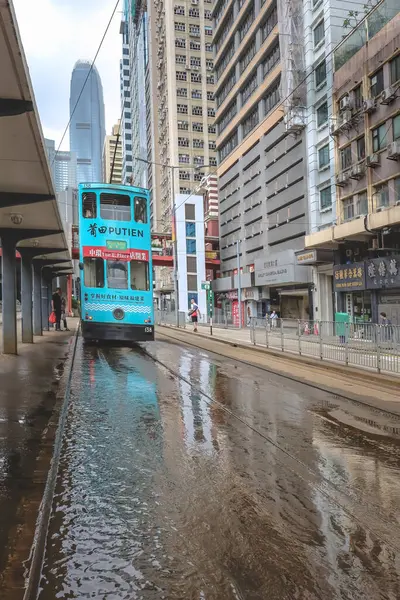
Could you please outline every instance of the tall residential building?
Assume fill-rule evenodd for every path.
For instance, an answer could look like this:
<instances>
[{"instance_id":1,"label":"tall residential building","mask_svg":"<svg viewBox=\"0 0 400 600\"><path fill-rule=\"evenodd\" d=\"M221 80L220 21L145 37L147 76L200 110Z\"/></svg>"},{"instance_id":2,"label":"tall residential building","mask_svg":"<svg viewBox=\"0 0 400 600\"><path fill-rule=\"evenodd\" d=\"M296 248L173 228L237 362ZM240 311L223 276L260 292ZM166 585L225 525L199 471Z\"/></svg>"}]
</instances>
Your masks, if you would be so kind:
<instances>
[{"instance_id":1,"label":"tall residential building","mask_svg":"<svg viewBox=\"0 0 400 600\"><path fill-rule=\"evenodd\" d=\"M332 226L336 219L336 198L334 152L334 139L330 134L330 125L332 121L332 96L334 67L333 50L343 36L343 26L346 14L352 10L358 12L359 2L348 0L345 12L342 0L306 0L303 5L305 62L307 76L306 117L308 200L308 210L309 220L307 232L314 232ZM301 252L297 254L297 260L303 264L313 265L314 281L314 317L319 320L332 320L333 310L332 252L322 252L317 253Z\"/></svg>"},{"instance_id":2,"label":"tall residential building","mask_svg":"<svg viewBox=\"0 0 400 600\"><path fill-rule=\"evenodd\" d=\"M103 150L103 181L106 183L122 184L122 143L120 135L120 123L119 119L117 124L113 126L111 135L106 135ZM112 173L112 179L111 176L111 171Z\"/></svg>"},{"instance_id":3,"label":"tall residential building","mask_svg":"<svg viewBox=\"0 0 400 600\"><path fill-rule=\"evenodd\" d=\"M358 25L353 33L334 50L333 109L330 130L334 140L334 149L336 196L336 213L333 226L309 234L306 239L306 249L316 257L323 251L333 253L331 272L336 303L335 310L348 313L357 322L378 322L380 312L385 312L393 324L400 324L400 50L400 4L389 0L382 0Z\"/></svg>"},{"instance_id":4,"label":"tall residential building","mask_svg":"<svg viewBox=\"0 0 400 600\"><path fill-rule=\"evenodd\" d=\"M130 64L132 65L130 82L131 96L132 128L133 178L133 183L141 187L147 187L147 162L148 157L147 142L147 119L145 77L146 68L148 60L148 48L147 35L148 31L146 5L144 0L136 9L134 16L131 15L130 40Z\"/></svg>"},{"instance_id":5,"label":"tall residential building","mask_svg":"<svg viewBox=\"0 0 400 600\"><path fill-rule=\"evenodd\" d=\"M314 312L310 268L298 266L295 251L303 249L308 220L307 191L307 154L305 138L306 102L303 7L301 0L234 0L229 2L217 0L213 6L216 85L215 89L216 107L221 257L221 279L215 282L214 289L225 303L225 310L237 313L237 301L246 302L252 314L263 314L274 307L283 317L306 318ZM241 298L238 298L238 268L241 272Z\"/></svg>"},{"instance_id":6,"label":"tall residential building","mask_svg":"<svg viewBox=\"0 0 400 600\"><path fill-rule=\"evenodd\" d=\"M45 145L49 163L54 182L56 192L64 191L68 187L76 187L77 183L77 165L75 153L67 151L60 151L56 152L55 140L45 139Z\"/></svg>"},{"instance_id":7,"label":"tall residential building","mask_svg":"<svg viewBox=\"0 0 400 600\"><path fill-rule=\"evenodd\" d=\"M72 73L70 89L70 150L77 155L77 182L102 182L102 156L105 134L105 119L102 83L97 69L88 61L79 60L75 65Z\"/></svg>"},{"instance_id":8,"label":"tall residential building","mask_svg":"<svg viewBox=\"0 0 400 600\"><path fill-rule=\"evenodd\" d=\"M211 9L213 0L200 0L196 2L189 0L156 0L148 3L149 57L146 79L148 131L151 142L149 149L149 159L160 164L151 166L149 173L149 187L152 193L153 209L153 229L160 231L169 231L171 227L172 194L190 195L198 186L204 175L216 167L215 137L214 66L212 46L213 31Z\"/></svg>"},{"instance_id":9,"label":"tall residential building","mask_svg":"<svg viewBox=\"0 0 400 600\"><path fill-rule=\"evenodd\" d=\"M120 62L120 92L121 96L122 132L123 163L122 182L128 185L131 181L133 168L132 153L132 97L130 84L131 80L130 47L130 32L129 28L132 8L134 3L130 0L124 0L123 5L122 22L121 20L120 32L122 36L122 58Z\"/></svg>"}]
</instances>

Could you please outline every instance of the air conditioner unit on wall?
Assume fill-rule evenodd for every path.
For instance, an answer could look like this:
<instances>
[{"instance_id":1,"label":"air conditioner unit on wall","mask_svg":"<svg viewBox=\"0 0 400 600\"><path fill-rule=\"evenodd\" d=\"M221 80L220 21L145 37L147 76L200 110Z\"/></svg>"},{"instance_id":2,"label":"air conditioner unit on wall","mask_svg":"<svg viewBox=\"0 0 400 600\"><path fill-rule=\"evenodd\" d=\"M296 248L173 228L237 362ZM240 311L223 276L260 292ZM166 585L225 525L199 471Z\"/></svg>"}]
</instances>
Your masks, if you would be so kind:
<instances>
[{"instance_id":1,"label":"air conditioner unit on wall","mask_svg":"<svg viewBox=\"0 0 400 600\"><path fill-rule=\"evenodd\" d=\"M376 153L373 154L366 157L366 166L369 167L374 167L379 165L380 163L380 154Z\"/></svg>"},{"instance_id":2,"label":"air conditioner unit on wall","mask_svg":"<svg viewBox=\"0 0 400 600\"><path fill-rule=\"evenodd\" d=\"M362 108L364 113L369 113L373 112L376 108L376 99L374 98L368 98L363 101L363 103Z\"/></svg>"},{"instance_id":3,"label":"air conditioner unit on wall","mask_svg":"<svg viewBox=\"0 0 400 600\"><path fill-rule=\"evenodd\" d=\"M391 143L387 146L387 158L391 160L399 160L400 158L400 140L398 140Z\"/></svg>"},{"instance_id":4,"label":"air conditioner unit on wall","mask_svg":"<svg viewBox=\"0 0 400 600\"><path fill-rule=\"evenodd\" d=\"M345 171L338 173L336 176L336 183L338 186L342 186L346 185L349 180L350 175L349 171Z\"/></svg>"},{"instance_id":5,"label":"air conditioner unit on wall","mask_svg":"<svg viewBox=\"0 0 400 600\"><path fill-rule=\"evenodd\" d=\"M352 108L352 104L350 96L347 95L340 99L339 107L340 111L346 110Z\"/></svg>"},{"instance_id":6,"label":"air conditioner unit on wall","mask_svg":"<svg viewBox=\"0 0 400 600\"><path fill-rule=\"evenodd\" d=\"M365 172L365 168L363 163L360 163L353 166L350 173L350 177L353 179L361 179L363 176Z\"/></svg>"},{"instance_id":7,"label":"air conditioner unit on wall","mask_svg":"<svg viewBox=\"0 0 400 600\"><path fill-rule=\"evenodd\" d=\"M385 105L389 104L395 100L397 95L397 90L394 86L390 86L384 90L381 94L380 99L380 103Z\"/></svg>"}]
</instances>

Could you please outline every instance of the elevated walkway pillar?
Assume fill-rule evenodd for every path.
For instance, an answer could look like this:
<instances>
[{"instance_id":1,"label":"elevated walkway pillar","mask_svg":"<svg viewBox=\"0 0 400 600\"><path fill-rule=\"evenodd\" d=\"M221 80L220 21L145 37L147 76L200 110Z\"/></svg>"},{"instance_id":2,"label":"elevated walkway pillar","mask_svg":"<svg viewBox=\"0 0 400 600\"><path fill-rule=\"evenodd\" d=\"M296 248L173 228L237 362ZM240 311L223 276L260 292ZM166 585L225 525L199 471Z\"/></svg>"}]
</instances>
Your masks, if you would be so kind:
<instances>
[{"instance_id":1,"label":"elevated walkway pillar","mask_svg":"<svg viewBox=\"0 0 400 600\"><path fill-rule=\"evenodd\" d=\"M1 237L2 247L2 305L3 313L2 317L3 343L3 352L6 354L17 354L17 328L16 323L17 319L16 304L17 299L16 288L16 240L14 236L5 234Z\"/></svg>"}]
</instances>

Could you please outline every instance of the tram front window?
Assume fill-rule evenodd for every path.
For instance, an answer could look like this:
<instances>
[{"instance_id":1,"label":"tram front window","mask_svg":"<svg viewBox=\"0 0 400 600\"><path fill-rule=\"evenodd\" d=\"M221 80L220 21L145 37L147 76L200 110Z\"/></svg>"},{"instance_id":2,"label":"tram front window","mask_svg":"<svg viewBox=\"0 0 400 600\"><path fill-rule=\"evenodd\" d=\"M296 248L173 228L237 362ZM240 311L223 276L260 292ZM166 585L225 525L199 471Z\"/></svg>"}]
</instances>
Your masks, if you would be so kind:
<instances>
[{"instance_id":1,"label":"tram front window","mask_svg":"<svg viewBox=\"0 0 400 600\"><path fill-rule=\"evenodd\" d=\"M148 262L140 261L131 261L130 265L131 273L131 290L149 291L150 287L149 276L149 267Z\"/></svg>"},{"instance_id":2,"label":"tram front window","mask_svg":"<svg viewBox=\"0 0 400 600\"><path fill-rule=\"evenodd\" d=\"M84 263L84 283L86 287L95 288L104 288L104 260L101 258L97 258L85 257L83 261Z\"/></svg>"},{"instance_id":3,"label":"tram front window","mask_svg":"<svg viewBox=\"0 0 400 600\"><path fill-rule=\"evenodd\" d=\"M128 289L128 272L127 263L117 261L107 260L107 284L108 288L113 289Z\"/></svg>"}]
</instances>

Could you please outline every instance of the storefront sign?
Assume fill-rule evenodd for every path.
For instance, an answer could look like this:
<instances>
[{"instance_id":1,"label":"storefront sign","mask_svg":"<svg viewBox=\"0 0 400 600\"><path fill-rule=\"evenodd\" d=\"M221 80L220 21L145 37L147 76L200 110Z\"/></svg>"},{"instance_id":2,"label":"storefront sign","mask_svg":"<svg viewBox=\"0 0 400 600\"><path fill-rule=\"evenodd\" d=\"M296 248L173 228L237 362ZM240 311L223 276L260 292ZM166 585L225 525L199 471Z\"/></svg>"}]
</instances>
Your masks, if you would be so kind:
<instances>
[{"instance_id":1,"label":"storefront sign","mask_svg":"<svg viewBox=\"0 0 400 600\"><path fill-rule=\"evenodd\" d=\"M328 249L313 249L311 250L306 250L299 252L295 252L296 260L298 265L309 265L321 263L333 263L333 251Z\"/></svg>"},{"instance_id":2,"label":"storefront sign","mask_svg":"<svg viewBox=\"0 0 400 600\"><path fill-rule=\"evenodd\" d=\"M361 290L366 290L365 273L365 267L363 262L359 263L354 263L346 265L339 265L334 267L333 274L334 288L335 292L349 292Z\"/></svg>"},{"instance_id":3,"label":"storefront sign","mask_svg":"<svg viewBox=\"0 0 400 600\"><path fill-rule=\"evenodd\" d=\"M232 318L234 326L238 327L239 325L239 304L237 300L233 302L232 303ZM241 302L241 312L242 326L244 326L245 320L245 307L243 302Z\"/></svg>"},{"instance_id":4,"label":"storefront sign","mask_svg":"<svg viewBox=\"0 0 400 600\"><path fill-rule=\"evenodd\" d=\"M295 259L295 255L293 250L289 250L267 256L265 259L259 259L255 261L255 284L258 286L264 286L277 285L293 283L306 283L308 278L308 273L307 268L299 267Z\"/></svg>"},{"instance_id":5,"label":"storefront sign","mask_svg":"<svg viewBox=\"0 0 400 600\"><path fill-rule=\"evenodd\" d=\"M244 290L244 298L247 300L254 300L258 301L259 299L259 292L258 288L248 288Z\"/></svg>"},{"instance_id":6,"label":"storefront sign","mask_svg":"<svg viewBox=\"0 0 400 600\"><path fill-rule=\"evenodd\" d=\"M366 261L366 285L367 289L383 289L396 288L400 287L400 255L392 256L373 259Z\"/></svg>"},{"instance_id":7,"label":"storefront sign","mask_svg":"<svg viewBox=\"0 0 400 600\"><path fill-rule=\"evenodd\" d=\"M314 250L310 250L312 251L308 251L298 254L296 254L297 263L301 265L306 264L312 264L316 262L316 251Z\"/></svg>"}]
</instances>

